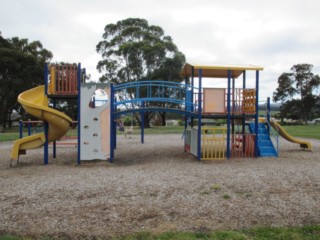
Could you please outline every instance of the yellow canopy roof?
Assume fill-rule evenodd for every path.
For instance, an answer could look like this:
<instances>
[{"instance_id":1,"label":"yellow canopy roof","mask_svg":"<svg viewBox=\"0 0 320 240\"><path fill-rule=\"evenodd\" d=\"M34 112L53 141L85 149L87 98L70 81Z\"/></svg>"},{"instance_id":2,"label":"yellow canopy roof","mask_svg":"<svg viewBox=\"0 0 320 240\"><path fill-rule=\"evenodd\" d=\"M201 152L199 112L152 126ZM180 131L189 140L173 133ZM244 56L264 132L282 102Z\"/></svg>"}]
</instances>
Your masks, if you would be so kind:
<instances>
[{"instance_id":1,"label":"yellow canopy roof","mask_svg":"<svg viewBox=\"0 0 320 240\"><path fill-rule=\"evenodd\" d=\"M202 77L213 78L227 78L228 76L228 70L231 70L231 76L232 78L236 78L240 76L243 72L245 70L263 70L263 67L260 67L252 65L201 65L186 63L182 71L182 76L191 76L192 74L192 66L194 69L194 76L198 78L198 70L202 68Z\"/></svg>"}]
</instances>

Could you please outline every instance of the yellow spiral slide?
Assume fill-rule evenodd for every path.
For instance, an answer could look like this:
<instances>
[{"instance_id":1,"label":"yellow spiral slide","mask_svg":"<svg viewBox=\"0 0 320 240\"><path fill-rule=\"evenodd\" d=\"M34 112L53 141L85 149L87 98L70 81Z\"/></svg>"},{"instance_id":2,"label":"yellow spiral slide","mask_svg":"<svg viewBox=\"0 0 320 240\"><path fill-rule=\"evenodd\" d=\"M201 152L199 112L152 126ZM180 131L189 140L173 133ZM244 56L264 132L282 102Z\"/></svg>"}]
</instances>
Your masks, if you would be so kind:
<instances>
[{"instance_id":1,"label":"yellow spiral slide","mask_svg":"<svg viewBox=\"0 0 320 240\"><path fill-rule=\"evenodd\" d=\"M56 110L48 106L48 99L44 91L44 86L40 86L29 90L22 93L18 96L18 101L22 106L25 110L25 111L31 115L48 123L48 142L54 141L59 139L66 134L72 122L72 119L63 113ZM12 149L11 156L11 160L18 160L20 154L24 152L28 149L36 148L44 145L46 140L44 132L36 134L15 141Z\"/></svg>"}]
</instances>

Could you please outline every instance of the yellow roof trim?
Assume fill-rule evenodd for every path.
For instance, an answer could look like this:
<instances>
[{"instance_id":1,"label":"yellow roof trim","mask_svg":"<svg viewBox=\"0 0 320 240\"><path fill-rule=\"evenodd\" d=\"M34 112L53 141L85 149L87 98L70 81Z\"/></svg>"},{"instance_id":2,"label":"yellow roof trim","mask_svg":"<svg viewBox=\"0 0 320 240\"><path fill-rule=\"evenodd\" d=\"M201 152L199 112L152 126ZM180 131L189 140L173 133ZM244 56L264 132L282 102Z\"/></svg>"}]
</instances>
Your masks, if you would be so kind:
<instances>
[{"instance_id":1,"label":"yellow roof trim","mask_svg":"<svg viewBox=\"0 0 320 240\"><path fill-rule=\"evenodd\" d=\"M186 63L182 71L182 75L185 76L191 76L192 74L192 66L194 69L194 76L198 78L198 70L202 68L202 77L217 78L227 78L228 76L228 70L232 70L231 71L232 78L236 78L240 76L245 70L254 70L252 71L260 70L258 71L265 69L262 67L251 65L201 65Z\"/></svg>"}]
</instances>

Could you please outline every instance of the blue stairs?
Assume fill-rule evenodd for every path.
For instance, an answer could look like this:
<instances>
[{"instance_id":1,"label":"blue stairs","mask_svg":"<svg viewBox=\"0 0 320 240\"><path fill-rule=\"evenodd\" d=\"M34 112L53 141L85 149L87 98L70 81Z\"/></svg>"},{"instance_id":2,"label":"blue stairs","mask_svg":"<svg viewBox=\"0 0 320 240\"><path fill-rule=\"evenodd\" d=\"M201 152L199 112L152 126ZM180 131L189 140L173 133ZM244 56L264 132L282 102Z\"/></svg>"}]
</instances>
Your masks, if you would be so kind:
<instances>
[{"instance_id":1,"label":"blue stairs","mask_svg":"<svg viewBox=\"0 0 320 240\"><path fill-rule=\"evenodd\" d=\"M278 156L278 155L268 133L267 128L265 123L259 123L258 126L258 156L264 157L267 156ZM255 124L250 122L249 127L251 133L255 133Z\"/></svg>"}]
</instances>

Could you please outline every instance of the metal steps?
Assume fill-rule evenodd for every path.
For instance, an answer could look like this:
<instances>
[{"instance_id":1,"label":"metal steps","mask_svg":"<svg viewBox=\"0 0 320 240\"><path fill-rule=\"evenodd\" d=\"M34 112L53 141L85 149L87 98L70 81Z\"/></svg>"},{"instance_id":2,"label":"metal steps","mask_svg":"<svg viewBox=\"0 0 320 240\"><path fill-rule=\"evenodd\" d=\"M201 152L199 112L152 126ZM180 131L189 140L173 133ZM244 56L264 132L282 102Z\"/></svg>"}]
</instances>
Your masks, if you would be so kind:
<instances>
[{"instance_id":1,"label":"metal steps","mask_svg":"<svg viewBox=\"0 0 320 240\"><path fill-rule=\"evenodd\" d=\"M278 156L277 152L271 140L267 130L266 125L265 123L259 123L258 126L258 156L264 157L267 156ZM249 126L250 132L253 133L255 132L255 125L254 123L250 123Z\"/></svg>"}]
</instances>

